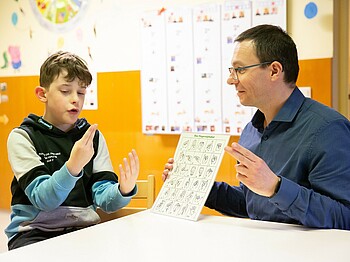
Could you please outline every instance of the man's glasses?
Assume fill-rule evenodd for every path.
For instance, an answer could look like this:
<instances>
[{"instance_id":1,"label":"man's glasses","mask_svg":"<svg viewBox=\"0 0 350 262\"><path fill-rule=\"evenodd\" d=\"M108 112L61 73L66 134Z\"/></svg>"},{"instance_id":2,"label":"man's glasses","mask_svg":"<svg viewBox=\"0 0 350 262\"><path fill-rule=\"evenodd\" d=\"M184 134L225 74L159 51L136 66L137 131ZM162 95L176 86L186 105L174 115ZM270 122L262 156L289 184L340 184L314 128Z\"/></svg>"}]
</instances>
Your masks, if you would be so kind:
<instances>
[{"instance_id":1,"label":"man's glasses","mask_svg":"<svg viewBox=\"0 0 350 262\"><path fill-rule=\"evenodd\" d=\"M267 64L271 64L273 62L264 62L256 64L255 64L242 67L236 67L238 68L230 67L228 68L230 73L231 78L236 81L238 81L238 71L241 75L242 74L244 73L246 69L250 68Z\"/></svg>"}]
</instances>

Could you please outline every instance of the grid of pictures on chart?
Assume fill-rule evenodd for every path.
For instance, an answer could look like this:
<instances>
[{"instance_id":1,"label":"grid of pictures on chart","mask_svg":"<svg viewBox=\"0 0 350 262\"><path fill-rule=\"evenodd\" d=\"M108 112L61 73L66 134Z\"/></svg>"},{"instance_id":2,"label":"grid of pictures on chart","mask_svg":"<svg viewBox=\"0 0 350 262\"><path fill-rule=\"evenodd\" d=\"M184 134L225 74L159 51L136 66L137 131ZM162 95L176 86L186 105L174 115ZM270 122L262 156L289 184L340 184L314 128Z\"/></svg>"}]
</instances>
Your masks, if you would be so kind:
<instances>
[{"instance_id":1,"label":"grid of pictures on chart","mask_svg":"<svg viewBox=\"0 0 350 262\"><path fill-rule=\"evenodd\" d=\"M152 208L152 212L165 215L192 220L197 220L211 189L216 177L224 152L224 148L227 144L230 136L226 134L209 134L187 133L182 133L175 152L173 169L164 183L158 196Z\"/></svg>"}]
</instances>

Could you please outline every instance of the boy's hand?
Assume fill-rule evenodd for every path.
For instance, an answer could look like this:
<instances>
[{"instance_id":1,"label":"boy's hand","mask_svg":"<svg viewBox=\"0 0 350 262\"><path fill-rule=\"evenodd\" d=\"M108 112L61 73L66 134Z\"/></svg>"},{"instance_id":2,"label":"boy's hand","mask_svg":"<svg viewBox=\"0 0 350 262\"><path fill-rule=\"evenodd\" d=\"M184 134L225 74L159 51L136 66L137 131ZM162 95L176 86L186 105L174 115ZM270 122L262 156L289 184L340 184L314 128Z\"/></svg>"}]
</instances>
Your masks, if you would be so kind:
<instances>
[{"instance_id":1,"label":"boy's hand","mask_svg":"<svg viewBox=\"0 0 350 262\"><path fill-rule=\"evenodd\" d=\"M128 155L129 159L129 163L126 157L123 159L124 167L124 169L122 164L119 165L120 176L120 180L119 182L120 186L120 190L123 195L127 195L128 194L134 189L139 173L140 166L139 163L139 159L135 150L133 149Z\"/></svg>"},{"instance_id":2,"label":"boy's hand","mask_svg":"<svg viewBox=\"0 0 350 262\"><path fill-rule=\"evenodd\" d=\"M97 124L95 124L90 126L81 139L76 142L75 143L73 147L69 158L66 164L68 171L74 176L78 176L81 171L85 165L89 162L92 157L94 153L93 140L95 133L97 129Z\"/></svg>"}]
</instances>

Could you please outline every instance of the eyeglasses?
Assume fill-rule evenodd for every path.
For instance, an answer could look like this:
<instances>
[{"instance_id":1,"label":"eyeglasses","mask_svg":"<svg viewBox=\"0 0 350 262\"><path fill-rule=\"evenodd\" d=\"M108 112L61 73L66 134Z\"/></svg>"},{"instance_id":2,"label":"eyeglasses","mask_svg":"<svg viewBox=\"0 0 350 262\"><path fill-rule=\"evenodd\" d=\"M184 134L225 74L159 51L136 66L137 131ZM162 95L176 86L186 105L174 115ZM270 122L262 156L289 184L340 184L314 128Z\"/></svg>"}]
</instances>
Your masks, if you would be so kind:
<instances>
[{"instance_id":1,"label":"eyeglasses","mask_svg":"<svg viewBox=\"0 0 350 262\"><path fill-rule=\"evenodd\" d=\"M233 67L228 67L230 75L233 80L238 81L238 71L241 75L242 74L244 73L246 69L258 66L269 64L273 63L271 62L264 62L256 64L240 67L235 68Z\"/></svg>"}]
</instances>

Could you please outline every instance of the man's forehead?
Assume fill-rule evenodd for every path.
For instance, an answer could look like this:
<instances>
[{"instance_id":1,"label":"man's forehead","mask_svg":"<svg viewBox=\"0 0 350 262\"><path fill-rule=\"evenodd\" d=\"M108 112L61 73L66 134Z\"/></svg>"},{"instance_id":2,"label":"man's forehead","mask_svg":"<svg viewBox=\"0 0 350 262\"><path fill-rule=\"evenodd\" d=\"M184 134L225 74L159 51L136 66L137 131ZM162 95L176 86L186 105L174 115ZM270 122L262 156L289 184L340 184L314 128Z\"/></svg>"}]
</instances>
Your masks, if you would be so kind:
<instances>
[{"instance_id":1,"label":"man's forehead","mask_svg":"<svg viewBox=\"0 0 350 262\"><path fill-rule=\"evenodd\" d=\"M244 40L246 41L239 42L235 42L234 45L234 49L236 52L241 51L249 50L250 51L255 50L255 48L254 44L252 40Z\"/></svg>"},{"instance_id":2,"label":"man's forehead","mask_svg":"<svg viewBox=\"0 0 350 262\"><path fill-rule=\"evenodd\" d=\"M232 63L238 62L242 59L246 57L256 57L255 48L253 43L251 40L249 41L235 42L234 46L234 50L232 59Z\"/></svg>"}]
</instances>

